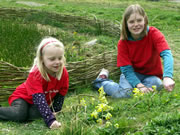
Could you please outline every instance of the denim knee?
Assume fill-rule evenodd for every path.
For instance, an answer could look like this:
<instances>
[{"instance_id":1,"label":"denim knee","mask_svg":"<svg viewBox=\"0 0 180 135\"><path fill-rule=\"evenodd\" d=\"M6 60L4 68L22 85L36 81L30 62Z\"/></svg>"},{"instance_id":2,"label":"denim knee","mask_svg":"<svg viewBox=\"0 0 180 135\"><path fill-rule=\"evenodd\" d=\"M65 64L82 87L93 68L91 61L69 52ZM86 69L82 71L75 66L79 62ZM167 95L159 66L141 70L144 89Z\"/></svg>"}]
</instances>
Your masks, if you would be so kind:
<instances>
[{"instance_id":1,"label":"denim knee","mask_svg":"<svg viewBox=\"0 0 180 135\"><path fill-rule=\"evenodd\" d=\"M93 88L97 90L101 87L104 85L102 83L106 81L111 82L113 81L109 79L107 79L98 78L92 82Z\"/></svg>"},{"instance_id":2,"label":"denim knee","mask_svg":"<svg viewBox=\"0 0 180 135\"><path fill-rule=\"evenodd\" d=\"M131 95L131 90L129 89L124 89L121 87L120 86L118 83L112 82L103 82L103 86L105 93L109 94L108 95L113 97L114 98L129 98Z\"/></svg>"},{"instance_id":3,"label":"denim knee","mask_svg":"<svg viewBox=\"0 0 180 135\"><path fill-rule=\"evenodd\" d=\"M145 78L142 82L144 85L148 87L152 87L154 84L157 88L157 90L161 90L162 88L162 80L158 77L154 76L150 76L150 77Z\"/></svg>"},{"instance_id":4,"label":"denim knee","mask_svg":"<svg viewBox=\"0 0 180 135\"><path fill-rule=\"evenodd\" d=\"M124 74L121 74L120 77L119 83L120 87L122 87L124 89L132 89L133 88L129 82L127 80Z\"/></svg>"}]
</instances>

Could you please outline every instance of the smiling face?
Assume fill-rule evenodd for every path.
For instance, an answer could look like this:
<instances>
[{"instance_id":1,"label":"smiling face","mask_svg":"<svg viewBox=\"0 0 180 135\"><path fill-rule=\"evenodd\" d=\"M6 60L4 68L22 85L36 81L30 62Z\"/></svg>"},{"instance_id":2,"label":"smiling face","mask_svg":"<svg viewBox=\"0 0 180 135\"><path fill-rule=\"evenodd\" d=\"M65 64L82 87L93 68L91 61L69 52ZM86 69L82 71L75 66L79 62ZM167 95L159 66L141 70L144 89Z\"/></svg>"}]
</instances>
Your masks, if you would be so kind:
<instances>
[{"instance_id":1,"label":"smiling face","mask_svg":"<svg viewBox=\"0 0 180 135\"><path fill-rule=\"evenodd\" d=\"M63 63L64 51L62 48L52 45L53 46L48 46L43 49L43 53L42 60L45 67L45 69L47 72L48 73L53 76L57 75L56 74L60 69Z\"/></svg>"},{"instance_id":2,"label":"smiling face","mask_svg":"<svg viewBox=\"0 0 180 135\"><path fill-rule=\"evenodd\" d=\"M143 16L138 13L134 12L136 13L131 14L127 21L127 25L128 29L131 34L131 36L135 39L141 38L141 37L145 35L142 35L142 34L144 30L145 24L145 20Z\"/></svg>"}]
</instances>

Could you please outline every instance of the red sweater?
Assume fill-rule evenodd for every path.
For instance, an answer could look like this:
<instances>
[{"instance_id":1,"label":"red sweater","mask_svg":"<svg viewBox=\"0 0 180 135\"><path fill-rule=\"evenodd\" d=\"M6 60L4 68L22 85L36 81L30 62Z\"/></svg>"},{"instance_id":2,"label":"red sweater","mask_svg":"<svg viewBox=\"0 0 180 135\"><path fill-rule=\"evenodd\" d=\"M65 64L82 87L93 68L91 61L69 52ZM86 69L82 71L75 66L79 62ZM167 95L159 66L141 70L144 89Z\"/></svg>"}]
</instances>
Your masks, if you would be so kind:
<instances>
[{"instance_id":1,"label":"red sweater","mask_svg":"<svg viewBox=\"0 0 180 135\"><path fill-rule=\"evenodd\" d=\"M117 65L118 67L130 65L134 68L135 72L137 72L146 75L154 75L160 77L161 79L163 74L162 70L162 66L160 58L160 53L165 50L170 49L166 40L165 39L164 35L157 29L154 27L150 27L149 30L148 34L141 40L134 41L126 40L119 40L118 45Z\"/></svg>"},{"instance_id":2,"label":"red sweater","mask_svg":"<svg viewBox=\"0 0 180 135\"><path fill-rule=\"evenodd\" d=\"M10 105L16 99L21 98L28 102L28 103L33 104L32 95L36 93L43 93L45 94L47 103L50 104L51 101L57 93L62 94L60 95L65 96L68 90L69 86L69 78L68 73L65 67L64 67L61 79L59 80L49 75L50 81L47 81L43 78L42 77L37 67L35 67L35 69L31 72L30 72L28 77L26 81L22 84L16 88L16 89L9 98L8 100Z\"/></svg>"}]
</instances>

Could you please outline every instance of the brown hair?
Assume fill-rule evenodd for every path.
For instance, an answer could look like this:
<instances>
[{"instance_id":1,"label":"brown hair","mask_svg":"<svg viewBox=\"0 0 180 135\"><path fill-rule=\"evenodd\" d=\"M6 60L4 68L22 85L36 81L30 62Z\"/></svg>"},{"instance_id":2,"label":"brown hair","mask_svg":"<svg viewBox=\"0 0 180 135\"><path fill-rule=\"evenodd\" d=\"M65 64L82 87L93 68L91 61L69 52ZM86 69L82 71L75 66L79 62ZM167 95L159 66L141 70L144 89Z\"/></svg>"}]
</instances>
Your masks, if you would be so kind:
<instances>
[{"instance_id":1,"label":"brown hair","mask_svg":"<svg viewBox=\"0 0 180 135\"><path fill-rule=\"evenodd\" d=\"M127 40L130 33L128 29L127 22L128 18L129 20L130 15L134 13L138 13L144 17L145 21L145 26L143 32L146 36L147 32L148 19L147 16L144 10L139 4L134 4L136 5L131 5L127 7L123 15L122 26L121 34L120 39L123 40Z\"/></svg>"}]
</instances>

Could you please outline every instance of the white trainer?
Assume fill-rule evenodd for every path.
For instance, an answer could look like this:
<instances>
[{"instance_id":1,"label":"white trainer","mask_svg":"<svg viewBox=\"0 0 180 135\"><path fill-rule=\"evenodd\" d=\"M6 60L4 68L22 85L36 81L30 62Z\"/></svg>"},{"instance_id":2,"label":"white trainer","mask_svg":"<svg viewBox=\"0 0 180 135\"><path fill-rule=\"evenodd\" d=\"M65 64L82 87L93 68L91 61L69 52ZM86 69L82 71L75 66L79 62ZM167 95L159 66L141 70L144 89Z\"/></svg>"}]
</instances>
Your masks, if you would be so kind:
<instances>
[{"instance_id":1,"label":"white trainer","mask_svg":"<svg viewBox=\"0 0 180 135\"><path fill-rule=\"evenodd\" d=\"M97 78L101 78L105 79L108 78L109 74L109 71L107 69L103 68L99 74Z\"/></svg>"}]
</instances>

